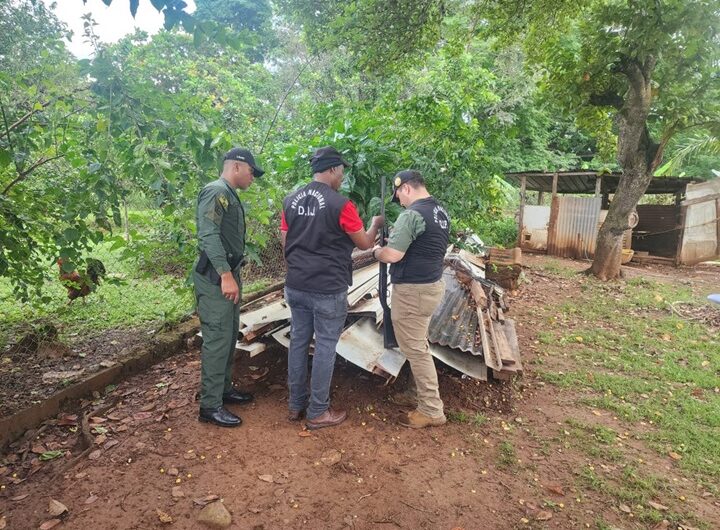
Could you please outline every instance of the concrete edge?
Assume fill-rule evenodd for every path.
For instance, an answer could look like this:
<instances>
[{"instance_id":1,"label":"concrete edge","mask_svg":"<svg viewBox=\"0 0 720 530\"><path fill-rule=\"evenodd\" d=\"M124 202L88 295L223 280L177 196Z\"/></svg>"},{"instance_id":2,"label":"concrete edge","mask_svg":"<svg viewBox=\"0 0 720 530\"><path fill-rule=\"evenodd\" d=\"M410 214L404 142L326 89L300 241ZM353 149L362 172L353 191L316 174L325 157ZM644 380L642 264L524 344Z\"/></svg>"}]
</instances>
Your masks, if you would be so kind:
<instances>
[{"instance_id":1,"label":"concrete edge","mask_svg":"<svg viewBox=\"0 0 720 530\"><path fill-rule=\"evenodd\" d=\"M96 373L88 378L71 385L55 393L39 403L25 408L10 416L0 419L0 450L4 451L10 443L16 440L28 430L36 427L46 420L58 414L66 402L82 398L138 373L175 353L186 350L186 339L195 335L200 327L198 318L194 317L189 320L181 323L171 330L154 336L149 343L138 347L125 357L117 360L117 364Z\"/></svg>"}]
</instances>

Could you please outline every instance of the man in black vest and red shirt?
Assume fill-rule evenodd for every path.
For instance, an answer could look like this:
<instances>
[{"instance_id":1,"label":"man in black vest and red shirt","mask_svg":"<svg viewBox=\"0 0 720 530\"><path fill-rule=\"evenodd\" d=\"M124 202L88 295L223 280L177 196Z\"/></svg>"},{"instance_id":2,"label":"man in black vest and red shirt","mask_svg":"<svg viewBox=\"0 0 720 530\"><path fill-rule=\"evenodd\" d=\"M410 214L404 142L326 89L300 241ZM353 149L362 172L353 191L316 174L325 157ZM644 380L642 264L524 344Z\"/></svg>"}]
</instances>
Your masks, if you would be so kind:
<instances>
[{"instance_id":1,"label":"man in black vest and red shirt","mask_svg":"<svg viewBox=\"0 0 720 530\"><path fill-rule=\"evenodd\" d=\"M347 163L336 149L328 146L317 150L311 159L314 181L284 198L281 222L281 236L287 268L285 298L291 310L291 333L288 357L289 420L296 421L306 412L308 430L339 425L348 416L345 411L331 409L329 397L336 353L336 347L346 319L348 286L352 283L352 250L356 247L363 250L373 247L378 230L383 225L383 217L373 217L370 229L366 232L353 202L338 193ZM308 347L315 333L315 342L309 396L307 382Z\"/></svg>"},{"instance_id":2,"label":"man in black vest and red shirt","mask_svg":"<svg viewBox=\"0 0 720 530\"><path fill-rule=\"evenodd\" d=\"M373 256L382 262L391 264L390 270L392 287L391 306L392 322L400 349L409 361L412 375L408 391L394 398L397 403L416 407L401 423L407 427L420 428L444 424L446 420L440 395L436 369L428 346L427 333L431 317L444 296L445 288L442 278L444 258L448 244L450 220L446 211L427 191L422 175L417 170L400 171L395 177L393 202L399 202L405 209L396 220L387 245L373 249Z\"/></svg>"}]
</instances>

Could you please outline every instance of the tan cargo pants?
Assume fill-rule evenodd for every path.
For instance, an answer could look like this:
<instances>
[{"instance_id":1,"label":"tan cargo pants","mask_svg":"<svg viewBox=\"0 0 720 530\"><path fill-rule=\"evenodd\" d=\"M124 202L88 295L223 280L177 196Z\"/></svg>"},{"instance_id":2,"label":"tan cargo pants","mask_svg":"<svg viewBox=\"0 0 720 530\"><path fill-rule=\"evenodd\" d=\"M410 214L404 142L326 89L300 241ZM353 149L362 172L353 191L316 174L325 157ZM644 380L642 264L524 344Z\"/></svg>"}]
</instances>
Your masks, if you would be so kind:
<instances>
[{"instance_id":1,"label":"tan cargo pants","mask_svg":"<svg viewBox=\"0 0 720 530\"><path fill-rule=\"evenodd\" d=\"M443 403L440 397L437 373L427 340L427 334L431 317L444 296L445 286L443 280L428 284L392 284L391 315L396 338L402 353L408 358L411 370L414 381L418 404L417 410L434 418L444 417ZM413 389L407 390L412 393Z\"/></svg>"}]
</instances>

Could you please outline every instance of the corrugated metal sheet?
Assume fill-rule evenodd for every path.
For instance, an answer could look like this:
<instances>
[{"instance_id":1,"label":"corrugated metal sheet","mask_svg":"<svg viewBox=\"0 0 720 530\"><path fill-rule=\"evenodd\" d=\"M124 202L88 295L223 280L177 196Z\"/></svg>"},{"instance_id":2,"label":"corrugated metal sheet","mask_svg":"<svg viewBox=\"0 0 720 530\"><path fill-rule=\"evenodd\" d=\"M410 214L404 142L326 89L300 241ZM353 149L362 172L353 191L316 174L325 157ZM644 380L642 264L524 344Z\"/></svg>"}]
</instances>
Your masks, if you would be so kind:
<instances>
[{"instance_id":1,"label":"corrugated metal sheet","mask_svg":"<svg viewBox=\"0 0 720 530\"><path fill-rule=\"evenodd\" d=\"M521 239L521 248L537 250L546 250L548 237L548 228L550 217L550 207L538 205L525 205L522 219L523 223Z\"/></svg>"},{"instance_id":2,"label":"corrugated metal sheet","mask_svg":"<svg viewBox=\"0 0 720 530\"><path fill-rule=\"evenodd\" d=\"M602 176L601 193L616 193L622 175L618 173L602 173L591 171L558 171L558 193L565 194L594 194L597 176ZM526 177L526 190L551 192L554 172L545 172L527 171L529 172L505 173L505 179L519 188L522 178ZM684 191L689 184L702 181L691 178L664 177L655 177L650 182L645 194L666 194Z\"/></svg>"},{"instance_id":3,"label":"corrugated metal sheet","mask_svg":"<svg viewBox=\"0 0 720 530\"><path fill-rule=\"evenodd\" d=\"M476 335L478 320L475 306L471 302L471 296L457 280L452 269L448 267L444 272L443 276L446 286L445 296L432 316L428 332L428 338L430 342L478 355L482 354L482 348L480 344L476 344Z\"/></svg>"},{"instance_id":4,"label":"corrugated metal sheet","mask_svg":"<svg viewBox=\"0 0 720 530\"><path fill-rule=\"evenodd\" d=\"M597 197L586 198L582 197L556 197L553 202L553 207L556 211L556 219L551 213L551 225L549 229L548 244L548 254L562 257L575 258L588 258L592 256L595 250L599 218L601 207L601 199Z\"/></svg>"},{"instance_id":5,"label":"corrugated metal sheet","mask_svg":"<svg viewBox=\"0 0 720 530\"><path fill-rule=\"evenodd\" d=\"M720 194L720 178L717 178L701 183L687 185L685 200L690 200L716 194Z\"/></svg>"},{"instance_id":6,"label":"corrugated metal sheet","mask_svg":"<svg viewBox=\"0 0 720 530\"><path fill-rule=\"evenodd\" d=\"M687 206L684 226L684 233L682 237L682 247L680 255L680 263L690 265L713 259L720 253L718 242L720 215L720 203L712 198L706 201Z\"/></svg>"}]
</instances>

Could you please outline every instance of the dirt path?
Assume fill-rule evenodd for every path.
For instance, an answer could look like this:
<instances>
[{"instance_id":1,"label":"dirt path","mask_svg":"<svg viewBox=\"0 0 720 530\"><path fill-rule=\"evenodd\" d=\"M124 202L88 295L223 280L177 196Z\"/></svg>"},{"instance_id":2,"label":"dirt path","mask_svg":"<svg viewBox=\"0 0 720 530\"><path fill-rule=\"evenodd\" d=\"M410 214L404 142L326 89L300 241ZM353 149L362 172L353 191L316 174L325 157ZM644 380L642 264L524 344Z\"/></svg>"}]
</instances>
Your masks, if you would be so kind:
<instances>
[{"instance_id":1,"label":"dirt path","mask_svg":"<svg viewBox=\"0 0 720 530\"><path fill-rule=\"evenodd\" d=\"M720 509L715 494L705 495L694 483L636 438L641 426L625 424L610 413L580 404L581 392L554 387L536 376L534 368L540 362L544 370L562 370L571 360L540 355L538 337L543 327L537 308L582 295L577 279L570 274L552 275L541 269L547 258L531 257L528 274L532 282L512 302L512 316L520 322L519 333L527 375L511 383L477 383L447 369L441 369L441 392L454 421L441 428L417 432L397 426L398 408L386 400L393 388L381 386L377 379L340 360L334 378L333 404L349 409L349 418L342 426L308 434L285 420L287 394L284 385L286 365L281 348L239 363L241 385L256 392L256 403L238 410L245 423L240 429L225 430L197 422L194 398L199 368L198 351L168 360L115 388L100 401L117 404L94 424L99 448L66 472L59 472L68 459L32 463L32 452L73 449L77 436L71 417L21 445L0 461L0 515L9 529L32 529L51 519L47 511L50 498L62 502L69 510L59 528L139 529L166 527L181 529L198 529L199 502L216 494L232 514L233 528L385 529L390 528L464 529L559 528L653 528L635 518L636 506L620 504L609 492L587 486L594 476L619 477L628 470L628 461L639 462L671 480L671 489L663 499L669 512L693 514L684 528L703 525L707 528L720 528ZM618 444L598 445L602 427L621 434ZM688 278L700 291L718 278ZM585 264L561 262L564 269L581 269ZM172 523L161 523L159 511L172 517ZM679 528L661 522L657 528ZM607 452L593 457L594 449Z\"/></svg>"}]
</instances>

